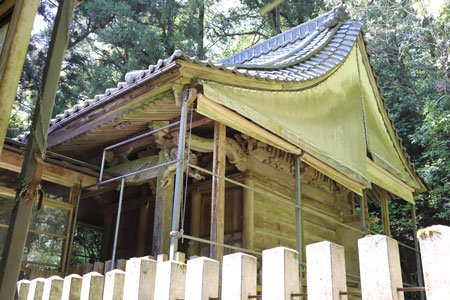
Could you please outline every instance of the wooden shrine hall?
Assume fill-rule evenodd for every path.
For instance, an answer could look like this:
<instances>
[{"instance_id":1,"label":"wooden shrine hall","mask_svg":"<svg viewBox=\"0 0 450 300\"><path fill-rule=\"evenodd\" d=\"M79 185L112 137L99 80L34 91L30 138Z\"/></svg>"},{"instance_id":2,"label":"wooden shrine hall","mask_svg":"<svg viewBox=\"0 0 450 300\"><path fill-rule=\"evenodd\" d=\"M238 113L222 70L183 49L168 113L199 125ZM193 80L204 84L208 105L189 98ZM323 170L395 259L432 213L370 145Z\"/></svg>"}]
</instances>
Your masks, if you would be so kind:
<instances>
[{"instance_id":1,"label":"wooden shrine hall","mask_svg":"<svg viewBox=\"0 0 450 300\"><path fill-rule=\"evenodd\" d=\"M339 6L316 18L217 62L199 60L178 50L170 57L144 69L126 74L125 81L90 100L84 101L51 120L47 138L48 150L43 188L43 206L32 224L49 223L47 227L29 228L29 236L49 236L59 241L58 258L50 262L30 251L23 263L25 272L37 267L64 273L69 267L71 244L75 224L97 228L102 232L101 261L123 259L147 255L169 254L172 258L177 250L188 256L201 255L219 259L225 254L239 251L257 254L266 249L281 246L298 249L300 266L305 262L305 245L325 240L345 246L347 272L356 276L359 272L357 241L362 235L370 233L370 224L378 220L369 217L368 208L370 203L380 202L384 234L390 235L388 200L400 198L414 205L414 195L426 190L408 158L397 135L376 83L361 31L362 23L348 19L343 7ZM24 134L7 142L0 158L0 198L10 199L21 163L20 156L29 135ZM0 248L8 226L9 202L3 200L0 209ZM53 209L61 210L56 219L47 220L44 213ZM40 243L42 252L48 244Z\"/></svg>"}]
</instances>

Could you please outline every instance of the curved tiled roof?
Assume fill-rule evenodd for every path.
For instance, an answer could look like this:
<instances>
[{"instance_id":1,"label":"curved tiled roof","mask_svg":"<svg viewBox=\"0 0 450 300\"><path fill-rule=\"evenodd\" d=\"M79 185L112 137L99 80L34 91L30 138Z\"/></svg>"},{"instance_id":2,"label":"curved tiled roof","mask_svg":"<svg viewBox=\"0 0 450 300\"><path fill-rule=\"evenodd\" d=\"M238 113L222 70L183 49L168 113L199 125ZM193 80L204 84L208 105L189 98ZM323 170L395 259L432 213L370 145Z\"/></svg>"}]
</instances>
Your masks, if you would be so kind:
<instances>
[{"instance_id":1,"label":"curved tiled roof","mask_svg":"<svg viewBox=\"0 0 450 300\"><path fill-rule=\"evenodd\" d=\"M331 71L343 62L356 42L358 36L361 31L362 23L352 20L348 20L343 6L337 6L332 10L314 19L293 28L217 62L209 60L201 60L197 57L191 57L185 54L181 50L177 50L167 59L158 61L156 65L150 65L148 69L129 72L125 76L125 81L118 83L117 87L106 89L105 93L77 105L52 119L50 123L49 133L64 125L68 121L76 118L79 113L88 111L102 104L130 86L164 71L177 60L181 60L233 74L270 82L303 82L315 79ZM24 133L15 139L19 141L25 141L29 133ZM405 149L402 145L403 155L410 161ZM393 125L393 127L397 139L402 142Z\"/></svg>"},{"instance_id":2,"label":"curved tiled roof","mask_svg":"<svg viewBox=\"0 0 450 300\"><path fill-rule=\"evenodd\" d=\"M50 121L49 133L61 126L69 119L75 118L77 114L99 104L127 87L160 71L177 60L183 60L203 66L260 80L282 82L298 82L311 80L321 76L330 71L341 63L348 54L354 44L363 24L358 22L346 19L346 14L343 6L338 6L331 11L269 39L235 54L217 63L207 60L201 60L197 57L190 57L177 49L170 57L164 60L160 60L154 65L150 65L148 69L129 72L125 76L125 82L119 82L116 88L107 88L104 94L97 95L92 99L87 100L58 115ZM29 133L24 133L15 139L19 141L25 141Z\"/></svg>"}]
</instances>

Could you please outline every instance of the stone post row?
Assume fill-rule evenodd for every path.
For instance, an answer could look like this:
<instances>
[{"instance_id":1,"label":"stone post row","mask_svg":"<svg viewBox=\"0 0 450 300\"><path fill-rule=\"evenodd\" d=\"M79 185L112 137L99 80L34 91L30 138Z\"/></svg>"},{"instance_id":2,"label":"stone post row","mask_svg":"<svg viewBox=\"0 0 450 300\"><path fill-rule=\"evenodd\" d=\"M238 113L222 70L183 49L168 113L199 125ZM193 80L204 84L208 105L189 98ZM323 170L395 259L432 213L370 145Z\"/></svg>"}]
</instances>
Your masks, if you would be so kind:
<instances>
[{"instance_id":1,"label":"stone post row","mask_svg":"<svg viewBox=\"0 0 450 300\"><path fill-rule=\"evenodd\" d=\"M22 280L17 283L18 300L36 300L40 299L59 300L117 300L121 299L130 300L206 300L219 297L219 282L220 262L204 257L192 259L185 264L183 255L177 255L180 261L166 261L165 257L159 256L157 261L146 257L129 259L120 269L111 270L104 276L94 271L82 277L74 274L63 279L55 275L47 279ZM404 300L404 293L397 290L403 287L398 246L397 240L381 235L373 235L358 240L362 300ZM325 241L306 246L308 295L308 300L346 300L347 296L339 293L347 292L344 247ZM442 226L433 226L417 232L420 243L427 299L432 300L450 299L450 227ZM282 247L263 251L262 260L262 300L290 300L292 295L299 292L298 256L297 251ZM257 295L257 259L253 256L241 253L223 256L221 300L248 300L248 297Z\"/></svg>"}]
</instances>

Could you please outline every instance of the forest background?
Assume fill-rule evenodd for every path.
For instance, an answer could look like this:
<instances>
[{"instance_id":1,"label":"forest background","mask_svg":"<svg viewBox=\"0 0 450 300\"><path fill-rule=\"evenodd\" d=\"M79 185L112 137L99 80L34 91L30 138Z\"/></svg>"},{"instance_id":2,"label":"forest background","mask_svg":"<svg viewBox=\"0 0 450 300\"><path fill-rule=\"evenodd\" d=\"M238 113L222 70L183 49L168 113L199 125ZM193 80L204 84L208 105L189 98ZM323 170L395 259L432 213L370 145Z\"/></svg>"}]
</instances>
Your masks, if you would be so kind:
<instances>
[{"instance_id":1,"label":"forest background","mask_svg":"<svg viewBox=\"0 0 450 300\"><path fill-rule=\"evenodd\" d=\"M416 197L418 226L423 227L437 223L450 225L450 22L450 0L360 0L356 1L310 0L285 1L269 12L261 14L260 9L273 0L235 0L227 1L205 0L86 0L76 8L70 35L70 41L63 67L53 115L61 113L67 108L91 98L123 80L124 74L132 70L144 68L171 55L178 48L189 55L216 61L315 17L344 2L350 17L364 22L364 34L373 67L386 104L399 135L418 172L426 183L428 191ZM58 4L57 0L42 0L39 7L39 26L33 32L8 132L8 137L13 137L28 129L37 95L52 28ZM412 224L410 206L403 201L391 201L390 205L392 233L395 238L412 245ZM86 233L78 232L78 239L84 242L88 252L96 243ZM370 207L372 217L380 217L377 203ZM414 260L414 253L405 254L401 256L411 264ZM373 230L381 230L381 220L371 226Z\"/></svg>"}]
</instances>

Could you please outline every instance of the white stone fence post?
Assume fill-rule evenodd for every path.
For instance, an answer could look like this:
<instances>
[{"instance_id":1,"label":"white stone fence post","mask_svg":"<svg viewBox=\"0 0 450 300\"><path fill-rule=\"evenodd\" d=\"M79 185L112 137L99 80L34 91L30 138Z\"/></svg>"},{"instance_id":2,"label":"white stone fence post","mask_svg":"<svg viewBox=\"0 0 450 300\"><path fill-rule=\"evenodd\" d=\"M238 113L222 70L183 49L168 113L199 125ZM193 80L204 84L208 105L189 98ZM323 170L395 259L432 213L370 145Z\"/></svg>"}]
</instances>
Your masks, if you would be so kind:
<instances>
[{"instance_id":1,"label":"white stone fence post","mask_svg":"<svg viewBox=\"0 0 450 300\"><path fill-rule=\"evenodd\" d=\"M424 277L424 282L426 290L427 300L433 300L450 299L450 227L439 225L435 225L418 231L418 235L421 251L422 265Z\"/></svg>"},{"instance_id":2,"label":"white stone fence post","mask_svg":"<svg viewBox=\"0 0 450 300\"><path fill-rule=\"evenodd\" d=\"M163 255L156 261L149 257L134 258L122 263L122 268L108 271L105 275L94 272L81 276L74 274L63 279L56 276L46 279L22 280L17 283L17 299L24 300L50 299L55 300L189 300L291 300L304 299L305 294L299 293L300 287L298 260L298 253L294 250L282 247L262 251L262 282L261 293L257 294L257 258L243 253L234 253L223 257L221 283L219 278L220 272L220 262L202 257L191 259L185 264L184 254L175 255L179 260L167 261ZM348 291L345 263L344 247L325 241L306 246L307 278L307 300L346 300L349 295L358 295L364 300L403 300L408 291L403 286L397 240L381 235L373 235L358 240L361 291ZM421 248L427 300L450 300L450 227L442 226L433 226L419 231L418 235Z\"/></svg>"}]
</instances>

